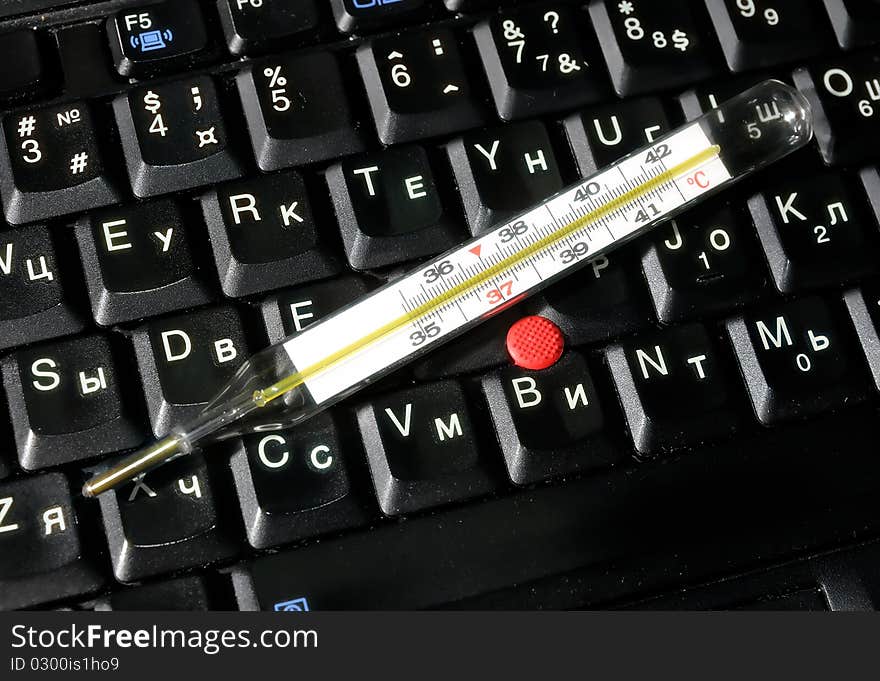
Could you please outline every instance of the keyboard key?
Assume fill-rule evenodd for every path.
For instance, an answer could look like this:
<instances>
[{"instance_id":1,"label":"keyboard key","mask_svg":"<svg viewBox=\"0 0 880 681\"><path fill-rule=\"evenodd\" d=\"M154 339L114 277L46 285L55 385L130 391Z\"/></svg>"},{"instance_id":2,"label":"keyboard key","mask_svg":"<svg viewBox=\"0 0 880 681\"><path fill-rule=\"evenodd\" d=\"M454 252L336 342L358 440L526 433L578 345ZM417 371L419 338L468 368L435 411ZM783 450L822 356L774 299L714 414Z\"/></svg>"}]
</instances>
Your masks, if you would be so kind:
<instances>
[{"instance_id":1,"label":"keyboard key","mask_svg":"<svg viewBox=\"0 0 880 681\"><path fill-rule=\"evenodd\" d=\"M240 72L236 79L257 163L262 170L266 171L317 162L364 151L367 138L365 127L352 111L349 98L352 88L345 82L336 56L329 52L316 52L261 62Z\"/></svg>"},{"instance_id":2,"label":"keyboard key","mask_svg":"<svg viewBox=\"0 0 880 681\"><path fill-rule=\"evenodd\" d=\"M356 54L380 141L384 144L396 144L456 132L481 125L486 121L485 109L468 75L473 70L466 65L462 51L454 34L447 28L435 28L427 31L411 32L377 39L360 47Z\"/></svg>"},{"instance_id":3,"label":"keyboard key","mask_svg":"<svg viewBox=\"0 0 880 681\"><path fill-rule=\"evenodd\" d=\"M587 58L584 49L586 30L579 17L570 8L560 5L545 5L523 9L504 11L477 25L473 32L489 82L498 115L506 121L583 106L607 96L607 84L597 62Z\"/></svg>"},{"instance_id":4,"label":"keyboard key","mask_svg":"<svg viewBox=\"0 0 880 681\"><path fill-rule=\"evenodd\" d=\"M73 293L77 288L73 279L68 280L69 273L59 268L54 239L49 229L43 226L31 226L21 228L0 230L0 350L12 347L76 332L84 328L84 317L77 308Z\"/></svg>"},{"instance_id":5,"label":"keyboard key","mask_svg":"<svg viewBox=\"0 0 880 681\"><path fill-rule=\"evenodd\" d=\"M852 164L880 155L880 106L877 102L880 98L880 53L862 53L855 55L842 55L829 60L822 61L808 68L797 69L792 75L796 86L811 102L816 140L823 159L827 165Z\"/></svg>"},{"instance_id":6,"label":"keyboard key","mask_svg":"<svg viewBox=\"0 0 880 681\"><path fill-rule=\"evenodd\" d=\"M670 131L672 126L662 102L655 98L638 98L601 106L585 112L573 114L565 119L564 126L570 147L575 156L580 174L584 177L630 153Z\"/></svg>"},{"instance_id":7,"label":"keyboard key","mask_svg":"<svg viewBox=\"0 0 880 681\"><path fill-rule=\"evenodd\" d=\"M269 340L273 343L301 331L309 325L366 294L370 290L364 279L353 276L345 276L296 288L278 293L267 298L260 307Z\"/></svg>"},{"instance_id":8,"label":"keyboard key","mask_svg":"<svg viewBox=\"0 0 880 681\"><path fill-rule=\"evenodd\" d=\"M339 257L329 251L327 229L320 231L312 211L308 192L300 173L292 171L223 185L205 195L202 200L202 208L209 231L222 289L227 296L237 297L331 276L341 271L342 264Z\"/></svg>"},{"instance_id":9,"label":"keyboard key","mask_svg":"<svg viewBox=\"0 0 880 681\"><path fill-rule=\"evenodd\" d=\"M213 604L209 589L208 579L203 575L192 575L117 591L98 601L95 611L205 611L211 609Z\"/></svg>"},{"instance_id":10,"label":"keyboard key","mask_svg":"<svg viewBox=\"0 0 880 681\"><path fill-rule=\"evenodd\" d=\"M732 309L753 302L766 290L767 276L761 262L762 258L745 215L728 203L714 203L686 213L659 230L649 243L642 258L642 267L657 315L661 322L668 323L690 319Z\"/></svg>"},{"instance_id":11,"label":"keyboard key","mask_svg":"<svg viewBox=\"0 0 880 681\"><path fill-rule=\"evenodd\" d=\"M214 297L204 275L194 263L183 214L177 203L170 199L100 211L82 219L77 225L76 233L89 291L93 316L99 324L107 326L207 303Z\"/></svg>"},{"instance_id":12,"label":"keyboard key","mask_svg":"<svg viewBox=\"0 0 880 681\"><path fill-rule=\"evenodd\" d=\"M853 289L845 293L844 300L869 366L878 390L880 390L880 285L876 282L871 282L858 289Z\"/></svg>"},{"instance_id":13,"label":"keyboard key","mask_svg":"<svg viewBox=\"0 0 880 681\"><path fill-rule=\"evenodd\" d=\"M91 98L118 91L119 87L118 76L113 66L107 58L107 42L105 26L95 23L69 25L54 33L66 96L74 96L80 98Z\"/></svg>"},{"instance_id":14,"label":"keyboard key","mask_svg":"<svg viewBox=\"0 0 880 681\"><path fill-rule=\"evenodd\" d=\"M83 102L23 111L4 117L0 169L0 187L7 220L13 224L32 222L115 203L120 199L117 191L107 175L90 109Z\"/></svg>"},{"instance_id":15,"label":"keyboard key","mask_svg":"<svg viewBox=\"0 0 880 681\"><path fill-rule=\"evenodd\" d=\"M60 465L122 450L139 444L148 434L141 414L142 406L136 398L137 382L127 350L118 346L112 337L91 335L21 349L3 361L3 378L9 400L10 413L21 466L28 471Z\"/></svg>"},{"instance_id":16,"label":"keyboard key","mask_svg":"<svg viewBox=\"0 0 880 681\"><path fill-rule=\"evenodd\" d=\"M481 495L493 490L496 484L482 459L464 391L456 381L444 381L397 392L374 400L357 408L357 416L380 507L387 515L407 513L438 505Z\"/></svg>"},{"instance_id":17,"label":"keyboard key","mask_svg":"<svg viewBox=\"0 0 880 681\"><path fill-rule=\"evenodd\" d=\"M383 152L342 161L327 169L325 177L334 205L349 263L355 269L376 268L442 252L458 244L464 238L455 218L446 210L425 150L419 146L389 148Z\"/></svg>"},{"instance_id":18,"label":"keyboard key","mask_svg":"<svg viewBox=\"0 0 880 681\"><path fill-rule=\"evenodd\" d=\"M849 49L876 43L880 37L880 7L875 3L858 0L823 0L825 7L830 19L839 45L845 49Z\"/></svg>"},{"instance_id":19,"label":"keyboard key","mask_svg":"<svg viewBox=\"0 0 880 681\"><path fill-rule=\"evenodd\" d=\"M170 428L196 416L231 378L248 353L240 318L235 310L229 307L216 307L151 321L135 330L133 338L153 431L156 436L163 436Z\"/></svg>"},{"instance_id":20,"label":"keyboard key","mask_svg":"<svg viewBox=\"0 0 880 681\"><path fill-rule=\"evenodd\" d=\"M641 455L647 457L720 438L732 433L740 421L736 404L733 373L704 327L699 324L688 324L625 342L607 349L605 354L636 451Z\"/></svg>"},{"instance_id":21,"label":"keyboard key","mask_svg":"<svg viewBox=\"0 0 880 681\"><path fill-rule=\"evenodd\" d=\"M545 126L537 120L471 132L453 140L446 147L464 207L471 234L475 236L482 233L562 189L564 185L558 164Z\"/></svg>"},{"instance_id":22,"label":"keyboard key","mask_svg":"<svg viewBox=\"0 0 880 681\"><path fill-rule=\"evenodd\" d=\"M784 82L788 79L782 74L762 72L760 73L738 74L721 80L701 84L682 93L678 98L679 104L684 114L686 121L692 121L720 104L746 90L770 78L775 78Z\"/></svg>"},{"instance_id":23,"label":"keyboard key","mask_svg":"<svg viewBox=\"0 0 880 681\"><path fill-rule=\"evenodd\" d=\"M643 0L621 3L616 0L593 0L588 8L616 91L622 96L667 89L701 80L713 74L714 49L709 35L700 28L694 6L685 0L670 0L660 3Z\"/></svg>"},{"instance_id":24,"label":"keyboard key","mask_svg":"<svg viewBox=\"0 0 880 681\"><path fill-rule=\"evenodd\" d=\"M215 85L209 76L199 76L160 85L152 85L136 89L114 99L114 108L134 194L142 198L237 178L243 171L226 130Z\"/></svg>"},{"instance_id":25,"label":"keyboard key","mask_svg":"<svg viewBox=\"0 0 880 681\"><path fill-rule=\"evenodd\" d=\"M530 305L537 314L553 321L563 332L568 343L575 345L604 341L623 334L637 331L651 324L653 315L645 291L635 252L630 247L608 257L602 256L586 265L580 270L538 295Z\"/></svg>"},{"instance_id":26,"label":"keyboard key","mask_svg":"<svg viewBox=\"0 0 880 681\"><path fill-rule=\"evenodd\" d=\"M508 4L509 0L502 0L502 3L497 0L444 0L444 4L448 10L463 13L471 13L481 11L502 4Z\"/></svg>"},{"instance_id":27,"label":"keyboard key","mask_svg":"<svg viewBox=\"0 0 880 681\"><path fill-rule=\"evenodd\" d=\"M63 474L55 472L0 484L0 609L5 610L30 607L42 603L88 593L101 587L105 580L97 567L84 556L88 553L82 534L83 526L77 519L68 482Z\"/></svg>"},{"instance_id":28,"label":"keyboard key","mask_svg":"<svg viewBox=\"0 0 880 681\"><path fill-rule=\"evenodd\" d=\"M749 199L749 207L777 287L783 294L856 279L876 269L877 255L876 223L869 218L861 197L849 188L855 184L855 180L838 173L826 173L804 179L790 179L775 183L770 190Z\"/></svg>"},{"instance_id":29,"label":"keyboard key","mask_svg":"<svg viewBox=\"0 0 880 681\"><path fill-rule=\"evenodd\" d=\"M209 468L201 453L195 453L173 462L99 497L100 506L115 577L122 582L135 582L147 577L207 564L232 557L238 552L233 521L219 500L226 487L215 472Z\"/></svg>"},{"instance_id":30,"label":"keyboard key","mask_svg":"<svg viewBox=\"0 0 880 681\"><path fill-rule=\"evenodd\" d=\"M199 59L209 46L208 37L198 4L195 0L167 0L162 2L129 7L118 12L107 20L107 28L113 60L120 75L140 77L174 69Z\"/></svg>"},{"instance_id":31,"label":"keyboard key","mask_svg":"<svg viewBox=\"0 0 880 681\"><path fill-rule=\"evenodd\" d=\"M229 50L233 54L238 56L260 52L273 47L281 48L312 37L318 32L320 19L317 3L313 0L301 0L295 3L264 2L263 0L217 0L217 6Z\"/></svg>"},{"instance_id":32,"label":"keyboard key","mask_svg":"<svg viewBox=\"0 0 880 681\"><path fill-rule=\"evenodd\" d=\"M579 354L569 351L562 359L548 369L535 372L515 367L506 367L484 378L482 383L510 478L516 484L526 484L543 479L577 471L608 468L618 457L607 436L606 419L586 362Z\"/></svg>"},{"instance_id":33,"label":"keyboard key","mask_svg":"<svg viewBox=\"0 0 880 681\"><path fill-rule=\"evenodd\" d=\"M9 100L29 98L46 91L51 82L51 68L47 54L46 46L42 42L41 36L37 31L25 29L6 33L0 35L0 99Z\"/></svg>"},{"instance_id":34,"label":"keyboard key","mask_svg":"<svg viewBox=\"0 0 880 681\"><path fill-rule=\"evenodd\" d=\"M727 329L749 392L755 414L762 424L769 425L782 420L813 415L832 408L855 404L864 398L867 384L865 372L858 348L854 347L848 328L849 324L837 311L820 298L810 297L735 318L727 322Z\"/></svg>"},{"instance_id":35,"label":"keyboard key","mask_svg":"<svg viewBox=\"0 0 880 681\"><path fill-rule=\"evenodd\" d=\"M733 71L742 71L810 58L828 50L831 45L827 19L817 0L706 0L706 5L729 67Z\"/></svg>"},{"instance_id":36,"label":"keyboard key","mask_svg":"<svg viewBox=\"0 0 880 681\"><path fill-rule=\"evenodd\" d=\"M232 459L231 464L249 542L254 548L265 548L359 525L368 519L354 490L347 469L354 457L346 453L340 441L339 432L330 415L323 414L294 429L275 432L266 432L244 436Z\"/></svg>"},{"instance_id":37,"label":"keyboard key","mask_svg":"<svg viewBox=\"0 0 880 681\"><path fill-rule=\"evenodd\" d=\"M361 33L384 30L403 23L411 23L424 19L429 13L429 0L395 0L389 3L382 0L330 0L339 31L346 33Z\"/></svg>"}]
</instances>

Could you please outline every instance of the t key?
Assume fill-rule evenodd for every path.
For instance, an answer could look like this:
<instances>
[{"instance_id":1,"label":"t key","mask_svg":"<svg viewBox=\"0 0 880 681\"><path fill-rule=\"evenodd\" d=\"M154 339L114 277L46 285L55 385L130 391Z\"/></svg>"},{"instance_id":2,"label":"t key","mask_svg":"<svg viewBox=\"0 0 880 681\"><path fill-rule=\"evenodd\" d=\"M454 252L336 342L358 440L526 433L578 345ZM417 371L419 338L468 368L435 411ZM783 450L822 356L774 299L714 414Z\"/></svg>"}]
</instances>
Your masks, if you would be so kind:
<instances>
[{"instance_id":1,"label":"t key","mask_svg":"<svg viewBox=\"0 0 880 681\"><path fill-rule=\"evenodd\" d=\"M455 36L449 29L437 28L429 31L413 32L377 39L360 47L356 55L373 114L380 142L388 145L450 133L478 126L485 121L484 108L473 88L463 56Z\"/></svg>"},{"instance_id":2,"label":"t key","mask_svg":"<svg viewBox=\"0 0 880 681\"><path fill-rule=\"evenodd\" d=\"M6 116L3 121L3 134L0 138L0 186L7 220L13 224L36 221L115 203L120 199L117 190L108 178L91 113L86 104L80 102L36 110L28 110Z\"/></svg>"},{"instance_id":3,"label":"t key","mask_svg":"<svg viewBox=\"0 0 880 681\"><path fill-rule=\"evenodd\" d=\"M727 322L727 329L749 391L754 412L761 423L768 425L786 419L809 416L845 404L855 404L865 397L867 390L867 377L860 354L848 331L849 323L836 307L831 307L821 298L811 297L735 318Z\"/></svg>"},{"instance_id":4,"label":"t key","mask_svg":"<svg viewBox=\"0 0 880 681\"><path fill-rule=\"evenodd\" d=\"M208 75L139 88L115 98L114 108L134 194L142 198L231 179L241 175L242 169L230 145L214 82Z\"/></svg>"}]
</instances>

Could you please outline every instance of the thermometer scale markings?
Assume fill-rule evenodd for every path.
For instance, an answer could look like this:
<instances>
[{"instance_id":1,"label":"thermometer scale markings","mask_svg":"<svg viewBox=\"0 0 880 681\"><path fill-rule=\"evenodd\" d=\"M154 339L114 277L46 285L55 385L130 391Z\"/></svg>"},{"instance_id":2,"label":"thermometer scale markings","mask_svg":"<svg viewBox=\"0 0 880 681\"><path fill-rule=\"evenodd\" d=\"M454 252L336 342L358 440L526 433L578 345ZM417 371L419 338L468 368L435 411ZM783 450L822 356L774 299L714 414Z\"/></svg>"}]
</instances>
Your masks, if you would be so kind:
<instances>
[{"instance_id":1,"label":"thermometer scale markings","mask_svg":"<svg viewBox=\"0 0 880 681\"><path fill-rule=\"evenodd\" d=\"M730 178L720 159L720 147L710 144L699 126L693 125L665 141L670 155L684 158L667 169L661 157L657 169L646 170L637 159L629 157L593 180L551 198L538 207L478 239L440 257L368 300L372 310L349 308L313 329L323 331L315 336L307 329L284 344L293 364L304 368L253 395L260 407L304 384L316 402L322 402L461 326L455 322L442 329L435 321L457 306L464 319L462 324L511 304L529 290L615 242L688 200L675 180L704 164L717 161L717 184ZM566 261L554 257L558 251L568 252L585 239L591 242L602 227L609 232L610 241ZM503 243L500 235L539 210L547 210L553 224L531 224L524 235L513 232L509 243ZM653 214L635 224L626 218L624 209L633 207L645 212L647 198L663 204L669 197L669 190L678 195L671 206L662 210L653 205ZM373 324L388 316L389 310L403 311L358 339L339 347L339 339L349 337L352 329L365 322ZM514 279L531 267L538 281L526 279L524 289L514 293ZM602 192L579 200L576 195L592 184L605 187ZM628 163L636 166L640 180L627 179L622 167ZM396 332L413 329L424 337L418 344ZM609 187L605 181L608 175L620 172L624 181ZM346 371L337 371L322 381L325 370L346 363ZM610 227L617 222L626 223L624 233L617 237ZM549 258L552 266L543 277L538 266ZM436 271L437 277L425 289L424 275ZM437 269L447 264L460 272L445 274ZM462 264L463 259L477 257L479 264ZM565 215L557 217L552 207L557 204ZM412 288L417 277L416 291L407 295L405 288ZM483 255L483 249L493 246L494 253ZM699 187L698 194L707 191L708 187ZM372 353L360 352L373 347Z\"/></svg>"}]
</instances>

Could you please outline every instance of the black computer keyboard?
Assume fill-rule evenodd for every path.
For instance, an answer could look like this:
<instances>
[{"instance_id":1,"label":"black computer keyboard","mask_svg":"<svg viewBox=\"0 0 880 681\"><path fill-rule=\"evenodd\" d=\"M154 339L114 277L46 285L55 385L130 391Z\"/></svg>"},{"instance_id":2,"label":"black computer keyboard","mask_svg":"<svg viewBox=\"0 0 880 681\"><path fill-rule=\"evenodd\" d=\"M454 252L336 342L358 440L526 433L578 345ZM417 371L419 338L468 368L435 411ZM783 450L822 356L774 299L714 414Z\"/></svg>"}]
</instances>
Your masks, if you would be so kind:
<instances>
[{"instance_id":1,"label":"black computer keyboard","mask_svg":"<svg viewBox=\"0 0 880 681\"><path fill-rule=\"evenodd\" d=\"M862 0L596 0L592 2L459 0L198 0L70 2L5 1L0 8L0 194L6 223L0 229L0 607L246 609L694 607L852 608L880 606L878 409L880 398L880 3ZM484 230L768 76L793 82L813 103L817 139L809 148L549 289L296 430L254 434L181 459L93 502L77 494L84 479L113 459L198 412L250 353L301 329L428 257ZM560 327L567 347L555 366L536 372L512 366L504 342L510 325L532 313Z\"/></svg>"}]
</instances>

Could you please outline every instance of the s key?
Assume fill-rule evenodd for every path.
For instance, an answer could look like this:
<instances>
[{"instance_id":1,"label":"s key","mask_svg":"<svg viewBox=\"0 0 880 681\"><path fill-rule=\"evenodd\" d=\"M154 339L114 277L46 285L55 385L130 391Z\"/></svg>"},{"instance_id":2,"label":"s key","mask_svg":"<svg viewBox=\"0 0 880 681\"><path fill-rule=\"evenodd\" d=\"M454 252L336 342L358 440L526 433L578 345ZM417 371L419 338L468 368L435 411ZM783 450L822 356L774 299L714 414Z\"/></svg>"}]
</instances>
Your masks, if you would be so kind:
<instances>
[{"instance_id":1,"label":"s key","mask_svg":"<svg viewBox=\"0 0 880 681\"><path fill-rule=\"evenodd\" d=\"M215 85L209 76L201 76L159 85L144 86L117 97L113 104L134 195L142 198L232 179L242 174L242 168L230 144Z\"/></svg>"},{"instance_id":2,"label":"s key","mask_svg":"<svg viewBox=\"0 0 880 681\"><path fill-rule=\"evenodd\" d=\"M22 111L6 116L3 121L3 134L0 138L0 187L7 221L15 225L81 211L118 202L119 194L108 176L91 111L84 102L76 102L48 108Z\"/></svg>"}]
</instances>

